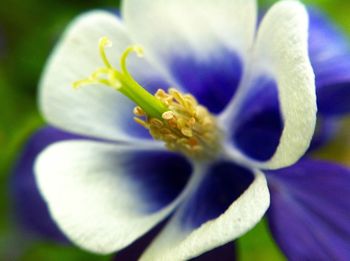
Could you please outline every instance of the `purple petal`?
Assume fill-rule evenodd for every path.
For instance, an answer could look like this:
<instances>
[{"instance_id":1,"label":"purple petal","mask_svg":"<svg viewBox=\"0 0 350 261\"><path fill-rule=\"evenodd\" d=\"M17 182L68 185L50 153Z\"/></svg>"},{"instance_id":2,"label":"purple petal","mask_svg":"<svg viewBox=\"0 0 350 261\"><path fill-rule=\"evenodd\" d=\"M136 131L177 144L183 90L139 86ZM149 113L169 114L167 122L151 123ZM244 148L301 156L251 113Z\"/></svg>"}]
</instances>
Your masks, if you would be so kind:
<instances>
[{"instance_id":1,"label":"purple petal","mask_svg":"<svg viewBox=\"0 0 350 261\"><path fill-rule=\"evenodd\" d=\"M114 255L113 259L114 261L125 260L139 260L141 255L150 244L152 241L163 228L165 225L168 219L166 219L159 224L134 242L128 247L119 251Z\"/></svg>"},{"instance_id":2,"label":"purple petal","mask_svg":"<svg viewBox=\"0 0 350 261\"><path fill-rule=\"evenodd\" d=\"M162 223L158 225L153 229L135 242L129 247L120 251L115 255L113 260L117 261L120 260L138 260L143 252L144 252L151 242L163 228L167 221L163 221ZM230 241L230 243L214 249L206 253L205 253L198 257L191 259L191 261L210 261L215 259L222 260L228 260L232 261L236 260L236 248L234 243Z\"/></svg>"},{"instance_id":3,"label":"purple petal","mask_svg":"<svg viewBox=\"0 0 350 261\"><path fill-rule=\"evenodd\" d=\"M245 191L254 180L254 176L251 171L229 162L221 162L215 164L209 168L208 173L205 174L206 176L201 182L195 192L187 202L185 206L181 219L182 226L192 230L196 228L208 221L216 218L225 212L230 205Z\"/></svg>"},{"instance_id":4,"label":"purple petal","mask_svg":"<svg viewBox=\"0 0 350 261\"><path fill-rule=\"evenodd\" d=\"M241 78L242 66L251 50L255 30L256 18L256 5L255 1L242 2L238 1L215 1L201 2L201 9L193 1L175 1L159 2L139 1L126 1L122 9L122 16L126 26L132 37L143 46L152 59L166 74L172 76L175 86L187 90L197 97L202 104L209 108L212 112L217 113L229 102Z\"/></svg>"},{"instance_id":5,"label":"purple petal","mask_svg":"<svg viewBox=\"0 0 350 261\"><path fill-rule=\"evenodd\" d=\"M316 76L316 80L318 104L319 113L330 116L350 113L350 47L346 38L338 29L329 22L323 14L311 8L309 11L310 18L309 37L309 49L310 59Z\"/></svg>"},{"instance_id":6,"label":"purple petal","mask_svg":"<svg viewBox=\"0 0 350 261\"><path fill-rule=\"evenodd\" d=\"M264 176L261 172L247 169L239 166L232 162L226 161L218 161L199 169L194 174L188 187L186 198L183 203L174 214L161 232L142 256L146 260L160 259L169 260L187 260L191 258L196 257L206 252L231 242L252 228L263 216L268 208L270 199L266 180Z\"/></svg>"},{"instance_id":7,"label":"purple petal","mask_svg":"<svg viewBox=\"0 0 350 261\"><path fill-rule=\"evenodd\" d=\"M133 153L125 163L129 182L135 183L141 201L144 201L145 210L152 213L160 210L172 202L182 191L186 185L192 173L192 166L185 158L180 155L166 151L142 151Z\"/></svg>"},{"instance_id":8,"label":"purple petal","mask_svg":"<svg viewBox=\"0 0 350 261\"><path fill-rule=\"evenodd\" d=\"M309 152L318 149L323 146L324 146L334 138L338 131L340 127L340 121L341 120L328 117L323 117L319 116L317 121L317 125L315 131L309 150Z\"/></svg>"},{"instance_id":9,"label":"purple petal","mask_svg":"<svg viewBox=\"0 0 350 261\"><path fill-rule=\"evenodd\" d=\"M182 197L179 196L185 186L193 168L186 159L180 155L156 147L131 144L122 144L94 141L82 140L80 141L67 141L55 143L41 153L35 165L37 182L41 192L49 207L51 215L70 240L81 247L96 253L107 254L117 251L127 246L151 229L174 211L175 207L182 201ZM59 188L64 188L63 194Z\"/></svg>"},{"instance_id":10,"label":"purple petal","mask_svg":"<svg viewBox=\"0 0 350 261\"><path fill-rule=\"evenodd\" d=\"M13 195L14 207L16 218L22 227L30 232L46 238L61 241L67 241L51 218L48 211L46 204L39 193L36 183L33 171L34 162L38 154L49 145L58 141L73 139L76 139L80 137L59 130L51 127L45 127L36 132L28 141L16 163L11 181L11 187Z\"/></svg>"},{"instance_id":11,"label":"purple petal","mask_svg":"<svg viewBox=\"0 0 350 261\"><path fill-rule=\"evenodd\" d=\"M223 49L218 49L216 53L205 59L196 58L193 54L183 55L178 55L177 57L169 58L171 73L173 77L180 86L195 96L201 104L207 107L212 113L218 113L223 110L232 98L237 89L241 79L242 73L242 62L238 55L232 51L222 48Z\"/></svg>"},{"instance_id":12,"label":"purple petal","mask_svg":"<svg viewBox=\"0 0 350 261\"><path fill-rule=\"evenodd\" d=\"M276 83L271 79L263 77L260 77L255 80L249 96L246 99L240 108L239 112L240 118L240 122L234 122L235 126L234 126L231 138L235 145L247 155L252 158L263 161L268 160L275 152L282 134L283 124L279 106Z\"/></svg>"},{"instance_id":13,"label":"purple petal","mask_svg":"<svg viewBox=\"0 0 350 261\"><path fill-rule=\"evenodd\" d=\"M235 246L233 242L230 242L230 243L214 249L195 258L191 259L191 261L204 261L221 260L223 261L228 260L233 261L237 259L236 250Z\"/></svg>"},{"instance_id":14,"label":"purple petal","mask_svg":"<svg viewBox=\"0 0 350 261\"><path fill-rule=\"evenodd\" d=\"M268 180L271 196L271 205L267 215L272 233L277 242L286 255L289 260L349 260L350 256L350 201L348 200L350 196L350 169L336 164L320 161L306 159L298 163L291 167L267 173Z\"/></svg>"},{"instance_id":15,"label":"purple petal","mask_svg":"<svg viewBox=\"0 0 350 261\"><path fill-rule=\"evenodd\" d=\"M276 84L272 79L264 77L259 77L254 83L249 95L239 109L240 121L234 123L231 139L240 150L250 157L262 161L268 160L274 153L279 143L283 128L283 122L279 106ZM318 125L313 138L310 150L314 150L324 145L333 137L337 130L339 125L338 120L327 117L318 117Z\"/></svg>"}]
</instances>

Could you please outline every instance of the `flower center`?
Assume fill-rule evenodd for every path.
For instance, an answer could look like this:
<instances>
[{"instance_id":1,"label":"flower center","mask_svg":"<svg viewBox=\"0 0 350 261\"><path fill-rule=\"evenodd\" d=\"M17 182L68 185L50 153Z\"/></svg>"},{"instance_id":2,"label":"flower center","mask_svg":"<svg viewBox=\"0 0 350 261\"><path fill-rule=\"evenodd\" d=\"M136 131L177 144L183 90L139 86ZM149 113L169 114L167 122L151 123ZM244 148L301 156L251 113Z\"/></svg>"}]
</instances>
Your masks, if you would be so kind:
<instances>
[{"instance_id":1,"label":"flower center","mask_svg":"<svg viewBox=\"0 0 350 261\"><path fill-rule=\"evenodd\" d=\"M111 65L108 60L105 51L105 47L110 47L112 43L105 36L99 40L99 48L101 57L105 67L99 68L87 78L73 83L73 87L76 88L86 85L97 84L101 84L117 90L134 102L137 106L133 110L135 116L134 120L143 127L149 130L149 132L154 139L163 141L169 150L180 152L195 159L206 160L213 158L220 152L220 132L217 126L215 117L203 106L201 106L193 96L189 94L184 94L174 88L170 88L167 92L161 89L159 89L154 96L144 89L140 84L136 82L127 69L126 62L127 57L131 52L135 52L139 57L144 55L141 46L131 46L126 49L122 55L120 61L120 66L121 70L118 70Z\"/></svg>"}]
</instances>

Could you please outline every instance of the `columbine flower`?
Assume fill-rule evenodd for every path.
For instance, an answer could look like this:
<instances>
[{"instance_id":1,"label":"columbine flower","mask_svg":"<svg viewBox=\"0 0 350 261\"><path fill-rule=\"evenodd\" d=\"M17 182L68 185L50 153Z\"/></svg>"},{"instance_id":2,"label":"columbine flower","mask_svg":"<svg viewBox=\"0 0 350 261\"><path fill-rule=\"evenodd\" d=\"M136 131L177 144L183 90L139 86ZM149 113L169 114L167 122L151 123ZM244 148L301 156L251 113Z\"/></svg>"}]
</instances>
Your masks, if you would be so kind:
<instances>
[{"instance_id":1,"label":"columbine flower","mask_svg":"<svg viewBox=\"0 0 350 261\"><path fill-rule=\"evenodd\" d=\"M262 217L269 205L269 194L265 177L267 173L273 195L270 215L278 241L286 252L292 250L291 258L309 255L292 248L299 243L289 243L281 215L290 205L283 195L290 194L281 184L287 184L294 187L289 174L303 170L312 171L328 164L306 161L289 168L271 171L291 165L300 158L308 147L314 130L316 109L314 78L308 55L308 16L303 6L295 1L283 1L270 8L255 35L256 13L255 1L201 1L200 8L192 1L143 1L129 0L124 3L121 21L113 15L103 12L95 12L82 16L72 24L49 63L42 82L41 95L42 110L50 123L61 128L90 138L55 143L41 153L36 163L36 171L39 187L57 224L72 241L85 249L99 253L109 253L126 247L170 214L174 213L167 225L143 255L143 259L187 259L233 240L252 228ZM340 76L328 71L327 63L332 56L328 43L310 46L310 56L317 75L324 75L324 82L319 77L316 81L320 97L331 89L343 92L345 88ZM133 49L140 53L140 48L128 48L132 43L139 43L144 48L145 60L140 60L130 55L128 65L125 60ZM323 31L323 24L311 21L310 31L318 33L319 37L327 36L329 31ZM340 167L329 168L345 182L348 171ZM73 83L90 85L75 91L68 87ZM110 62L121 56L121 66ZM95 49L100 38L100 56ZM294 183L298 185L304 184L306 189L313 183ZM105 50L110 43L105 36L111 39L113 46ZM132 119L134 113L137 117L138 126ZM339 83L339 88L333 88L334 83Z\"/></svg>"}]
</instances>

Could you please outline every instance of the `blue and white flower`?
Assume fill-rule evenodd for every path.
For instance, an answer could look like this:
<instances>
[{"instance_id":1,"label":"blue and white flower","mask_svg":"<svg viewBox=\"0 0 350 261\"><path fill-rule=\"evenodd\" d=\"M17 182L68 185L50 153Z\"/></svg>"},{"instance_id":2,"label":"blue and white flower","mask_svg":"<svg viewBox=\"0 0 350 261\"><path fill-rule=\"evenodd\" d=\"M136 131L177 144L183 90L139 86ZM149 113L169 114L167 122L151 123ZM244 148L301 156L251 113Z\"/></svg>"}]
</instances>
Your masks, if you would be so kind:
<instances>
[{"instance_id":1,"label":"blue and white flower","mask_svg":"<svg viewBox=\"0 0 350 261\"><path fill-rule=\"evenodd\" d=\"M276 201L272 198L271 220L278 219L284 202L279 195L282 178L302 166L312 171L319 163L301 162L290 168L285 168L299 161L309 147L316 124L316 94L313 66L317 75L325 75L316 79L317 93L328 95L335 74L328 71L327 63L333 55L326 44L309 45L309 16L304 6L297 1L285 0L277 3L267 12L256 32L257 14L256 2L252 0L218 1L166 1L126 0L123 4L121 18L103 11L96 11L83 15L72 23L50 59L41 82L40 105L45 117L51 125L68 132L78 134L79 138L64 136L44 150L36 160L35 169L39 189L47 203L52 217L67 237L82 248L98 253L111 253L127 247L157 224L173 213L163 230L140 258L146 260L182 260L191 258L236 239L254 226L264 215L270 204L270 197L266 177ZM194 103L194 111L199 108L204 110L205 119L210 119L209 137L204 124L200 126L204 131L181 124L176 125L180 133L176 140L184 140L189 149L183 149L183 142L173 143L153 133L151 118L168 127L169 114L157 113L158 106L138 98L132 88L113 75L125 71L125 58L119 70L118 63L108 64L124 54L124 50L135 42L144 47L145 59L129 56L128 73L150 93L154 94L160 88L166 89L172 87L177 89L169 92L171 100L179 103L172 107L168 103L165 112L180 117L175 108L188 93L194 96L200 105ZM70 88L73 82L87 77L99 67L96 75L107 74L107 78L90 77L85 83L91 84L77 91ZM102 61L97 49L97 41L106 36L114 43L105 53L103 41L101 47ZM326 102L320 113L344 113L349 111L347 104L330 112ZM136 101L138 116L147 115L142 127L133 121L135 103L130 100ZM339 92L344 93L343 75L339 71ZM199 147L200 154L193 153L192 136ZM280 235L283 228L277 220L275 230ZM112 88L95 86L98 80ZM310 28L320 26L311 19ZM112 89L123 89L123 95ZM163 140L171 150L166 149L163 142L158 140ZM200 121L199 112L195 118Z\"/></svg>"}]
</instances>

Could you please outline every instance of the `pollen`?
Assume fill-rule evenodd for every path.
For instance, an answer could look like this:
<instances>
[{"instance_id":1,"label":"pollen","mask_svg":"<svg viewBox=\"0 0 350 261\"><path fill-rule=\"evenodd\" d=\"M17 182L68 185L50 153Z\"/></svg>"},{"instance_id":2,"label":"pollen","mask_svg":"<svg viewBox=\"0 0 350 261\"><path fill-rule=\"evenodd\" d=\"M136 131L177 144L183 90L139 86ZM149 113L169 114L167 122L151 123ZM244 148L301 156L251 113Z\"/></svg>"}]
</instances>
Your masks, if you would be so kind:
<instances>
[{"instance_id":1,"label":"pollen","mask_svg":"<svg viewBox=\"0 0 350 261\"><path fill-rule=\"evenodd\" d=\"M148 130L153 138L157 140L163 141L168 149L182 153L192 158L203 159L212 158L219 153L220 132L217 126L215 118L204 106L201 106L193 96L189 94L184 94L174 88L170 88L167 92L160 88L154 96L169 109L163 113L161 119L149 117L138 106L134 108L135 121Z\"/></svg>"}]
</instances>

